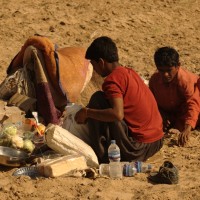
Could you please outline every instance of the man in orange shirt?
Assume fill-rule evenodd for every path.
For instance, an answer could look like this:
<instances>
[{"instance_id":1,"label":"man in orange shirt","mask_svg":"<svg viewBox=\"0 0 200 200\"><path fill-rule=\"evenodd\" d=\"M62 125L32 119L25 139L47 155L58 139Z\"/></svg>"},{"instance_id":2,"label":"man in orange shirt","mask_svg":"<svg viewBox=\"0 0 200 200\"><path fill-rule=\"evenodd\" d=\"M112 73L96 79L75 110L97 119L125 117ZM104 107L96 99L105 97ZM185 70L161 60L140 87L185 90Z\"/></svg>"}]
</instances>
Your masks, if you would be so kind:
<instances>
[{"instance_id":1,"label":"man in orange shirt","mask_svg":"<svg viewBox=\"0 0 200 200\"><path fill-rule=\"evenodd\" d=\"M200 87L199 85L200 81L199 76L188 71L182 68L180 65L178 52L174 48L168 47L162 47L157 50L154 55L154 59L158 72L152 75L149 82L149 86L154 95L158 105L161 114L163 118L164 129L175 128L181 132L178 139L178 144L183 147L188 142L191 131L191 129L197 126L200 110Z\"/></svg>"},{"instance_id":2,"label":"man in orange shirt","mask_svg":"<svg viewBox=\"0 0 200 200\"><path fill-rule=\"evenodd\" d=\"M75 117L76 123L84 123L87 119L89 128L89 132L92 143L90 144L96 153L100 163L103 162L108 162L108 147L110 144L111 140L116 140L117 145L120 147L122 161L126 161L137 160L144 161L159 151L163 144L163 140L162 119L159 112L154 96L137 73L133 70L129 68L121 66L118 62L118 51L114 42L109 37L101 37L94 40L87 50L86 53L86 58L90 60L93 67L96 72L103 77L105 77L102 87L103 91L99 91L93 94L87 107L82 109L76 113Z\"/></svg>"}]
</instances>

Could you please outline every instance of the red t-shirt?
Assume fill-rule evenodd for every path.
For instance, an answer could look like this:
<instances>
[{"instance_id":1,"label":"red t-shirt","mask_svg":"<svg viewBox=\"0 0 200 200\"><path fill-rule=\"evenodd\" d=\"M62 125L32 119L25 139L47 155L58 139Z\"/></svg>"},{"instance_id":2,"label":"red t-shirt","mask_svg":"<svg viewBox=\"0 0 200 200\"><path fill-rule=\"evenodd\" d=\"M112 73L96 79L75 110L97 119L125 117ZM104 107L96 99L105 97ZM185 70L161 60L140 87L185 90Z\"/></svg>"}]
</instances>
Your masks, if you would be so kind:
<instances>
[{"instance_id":1,"label":"red t-shirt","mask_svg":"<svg viewBox=\"0 0 200 200\"><path fill-rule=\"evenodd\" d=\"M137 141L146 143L150 143L158 140L163 137L162 124L162 119L159 112L156 102L153 95L149 89L145 84L138 74L132 69L125 67L119 66L114 69L112 73L105 78L102 88L105 93L107 99L112 98L123 98L124 106L124 120L132 133L132 135Z\"/></svg>"}]
</instances>

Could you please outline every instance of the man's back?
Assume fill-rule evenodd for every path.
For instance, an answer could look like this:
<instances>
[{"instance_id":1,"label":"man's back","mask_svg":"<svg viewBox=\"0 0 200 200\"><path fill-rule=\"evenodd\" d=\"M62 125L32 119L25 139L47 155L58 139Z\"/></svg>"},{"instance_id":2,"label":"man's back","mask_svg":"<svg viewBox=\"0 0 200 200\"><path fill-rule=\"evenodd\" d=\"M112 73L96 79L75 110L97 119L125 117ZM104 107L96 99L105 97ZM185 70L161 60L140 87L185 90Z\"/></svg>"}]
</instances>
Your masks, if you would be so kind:
<instances>
[{"instance_id":1,"label":"man's back","mask_svg":"<svg viewBox=\"0 0 200 200\"><path fill-rule=\"evenodd\" d=\"M127 124L132 133L137 141L144 142L151 142L155 141L159 139L163 136L162 125L162 120L158 110L156 102L151 92L148 88L143 81L135 71L129 68L119 66L106 78L103 85L103 89L107 98L123 98L124 106L124 120Z\"/></svg>"}]
</instances>

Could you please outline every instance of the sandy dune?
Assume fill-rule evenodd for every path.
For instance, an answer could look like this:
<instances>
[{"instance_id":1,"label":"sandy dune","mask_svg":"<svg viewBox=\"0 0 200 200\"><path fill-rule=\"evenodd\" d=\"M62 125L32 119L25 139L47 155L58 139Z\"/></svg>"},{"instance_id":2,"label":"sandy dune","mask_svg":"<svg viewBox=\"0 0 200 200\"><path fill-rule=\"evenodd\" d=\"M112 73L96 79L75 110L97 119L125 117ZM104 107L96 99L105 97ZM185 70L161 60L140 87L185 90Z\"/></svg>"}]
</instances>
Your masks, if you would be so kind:
<instances>
[{"instance_id":1,"label":"sandy dune","mask_svg":"<svg viewBox=\"0 0 200 200\"><path fill-rule=\"evenodd\" d=\"M148 79L155 69L153 61L153 54L157 47L165 46L169 45L175 47L180 53L182 66L200 75L200 0L133 0L86 0L75 0L71 1L67 0L63 1L59 0L27 0L0 0L0 25L1 29L0 40L0 82L6 77L6 69L11 61L28 37L37 33L43 35L47 36L60 47L71 46L82 46L87 47L95 37L106 35L113 38L119 48L120 60L123 65L131 66L140 74ZM173 135L165 140L165 145L159 153L148 161L154 165L157 170L164 160L170 160L178 167L180 176L179 184L175 185L154 185L147 181L147 174L138 174L134 177L126 178L125 177L121 180L114 180L102 178L95 179L67 177L49 178L33 180L28 177L13 177L12 172L16 169L9 169L1 166L0 177L0 200L33 200L50 199L54 200L67 199L109 199L113 200L146 199L162 200L191 199L196 200L200 199L200 178L199 174L200 162L200 130L196 130L192 132L191 143L188 147L177 147L176 142L177 136ZM93 79L93 82L84 93L82 99L85 104L94 90L98 81Z\"/></svg>"}]
</instances>

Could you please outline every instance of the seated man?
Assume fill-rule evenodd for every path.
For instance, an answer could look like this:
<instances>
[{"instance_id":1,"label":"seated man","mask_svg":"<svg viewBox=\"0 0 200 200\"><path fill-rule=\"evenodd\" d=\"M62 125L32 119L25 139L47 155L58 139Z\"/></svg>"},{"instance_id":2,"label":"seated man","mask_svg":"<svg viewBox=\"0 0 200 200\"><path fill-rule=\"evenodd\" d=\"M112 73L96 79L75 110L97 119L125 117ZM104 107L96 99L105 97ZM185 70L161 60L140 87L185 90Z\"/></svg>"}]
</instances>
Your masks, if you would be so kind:
<instances>
[{"instance_id":1,"label":"seated man","mask_svg":"<svg viewBox=\"0 0 200 200\"><path fill-rule=\"evenodd\" d=\"M184 146L188 142L190 133L192 128L196 127L199 116L200 108L200 95L199 88L200 90L199 81L200 81L199 76L192 73L182 68L180 65L178 52L174 49L170 47L162 47L155 52L154 57L155 64L158 70L150 79L149 86L155 97L162 116L165 130L172 128L178 129L181 132L178 139L178 145Z\"/></svg>"},{"instance_id":2,"label":"seated man","mask_svg":"<svg viewBox=\"0 0 200 200\"><path fill-rule=\"evenodd\" d=\"M76 123L84 123L88 121L90 139L92 143L91 145L95 152L98 158L100 163L104 162L108 162L108 147L112 139L116 140L117 145L120 147L122 161L128 161L137 160L144 161L159 151L163 144L163 139L162 120L155 100L151 92L140 77L134 70L119 64L118 59L118 51L115 43L108 37L104 37L106 36L95 39L86 51L86 59L90 59L94 69L100 76L105 77L102 87L103 91L98 91L93 94L87 107L82 109L76 113L75 117Z\"/></svg>"}]
</instances>

